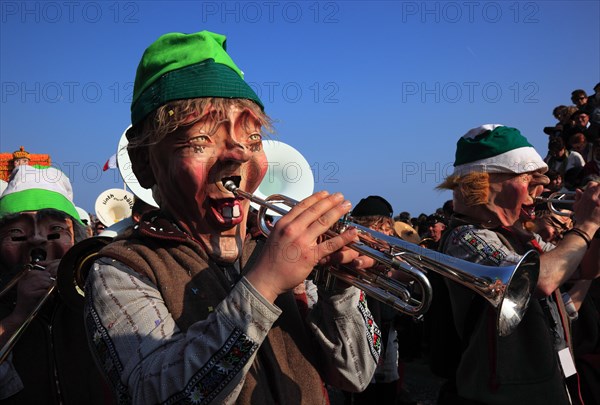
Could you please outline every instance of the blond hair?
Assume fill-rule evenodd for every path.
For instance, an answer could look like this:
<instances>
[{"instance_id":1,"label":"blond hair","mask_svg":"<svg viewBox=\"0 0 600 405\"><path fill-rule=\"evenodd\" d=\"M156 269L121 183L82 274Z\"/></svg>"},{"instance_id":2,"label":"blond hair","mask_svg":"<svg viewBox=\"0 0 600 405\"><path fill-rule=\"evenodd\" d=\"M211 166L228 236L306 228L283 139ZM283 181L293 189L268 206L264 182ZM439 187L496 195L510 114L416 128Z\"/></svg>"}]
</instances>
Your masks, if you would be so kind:
<instances>
[{"instance_id":1,"label":"blond hair","mask_svg":"<svg viewBox=\"0 0 600 405\"><path fill-rule=\"evenodd\" d=\"M393 236L398 236L395 231L394 226L394 222L392 218L380 215L372 215L370 216L352 217L352 221L358 224L372 229L376 231L389 234Z\"/></svg>"},{"instance_id":2,"label":"blond hair","mask_svg":"<svg viewBox=\"0 0 600 405\"><path fill-rule=\"evenodd\" d=\"M468 208L469 207L488 203L490 182L488 173L484 172L471 172L463 176L455 175L450 175L440 184L435 188L439 190L452 190Z\"/></svg>"},{"instance_id":3,"label":"blond hair","mask_svg":"<svg viewBox=\"0 0 600 405\"><path fill-rule=\"evenodd\" d=\"M190 126L202 119L204 111L210 106L212 109L210 113L216 128L223 121L227 119L227 113L231 107L236 107L250 110L259 121L262 134L272 133L272 121L257 104L250 100L246 99L212 98L195 98L193 99L176 100L167 103L156 109L140 122L129 129L127 135L129 142L129 149L157 144L168 135L181 127ZM247 118L243 124L248 129L250 124ZM190 116L195 118L190 120Z\"/></svg>"}]
</instances>

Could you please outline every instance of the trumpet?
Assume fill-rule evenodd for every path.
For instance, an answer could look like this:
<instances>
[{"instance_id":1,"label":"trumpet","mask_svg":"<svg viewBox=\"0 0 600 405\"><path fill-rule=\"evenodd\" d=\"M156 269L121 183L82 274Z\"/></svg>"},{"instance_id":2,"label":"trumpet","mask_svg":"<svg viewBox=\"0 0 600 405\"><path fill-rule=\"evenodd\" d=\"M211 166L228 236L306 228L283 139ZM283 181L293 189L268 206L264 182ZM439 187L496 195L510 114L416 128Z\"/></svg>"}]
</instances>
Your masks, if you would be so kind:
<instances>
[{"instance_id":1,"label":"trumpet","mask_svg":"<svg viewBox=\"0 0 600 405\"><path fill-rule=\"evenodd\" d=\"M575 193L571 192L566 193L564 192L556 192L551 194L547 197L536 197L536 202L541 203L547 203L549 210L553 213L557 215L564 216L571 216L571 213L562 211L553 206L556 204L560 204L564 205L571 206L575 203Z\"/></svg>"},{"instance_id":2,"label":"trumpet","mask_svg":"<svg viewBox=\"0 0 600 405\"><path fill-rule=\"evenodd\" d=\"M10 337L0 351L0 364L2 364L8 356L14 346L45 303L52 294L56 286L55 282L46 292L38 302L34 309L30 313L23 323L19 327ZM40 250L34 250L32 253L32 259L30 263L24 266L24 268L12 279L7 284L0 293L0 297L11 289L31 270L44 271L44 267L38 264L40 261L44 260L46 255L44 251Z\"/></svg>"},{"instance_id":3,"label":"trumpet","mask_svg":"<svg viewBox=\"0 0 600 405\"><path fill-rule=\"evenodd\" d=\"M500 267L479 265L436 252L351 222L349 217L345 216L323 235L327 238L335 237L349 227L357 228L359 241L350 243L348 247L373 259L383 266L375 266L371 269L356 271L329 267L330 275L362 290L368 295L391 306L401 312L413 317L419 317L427 311L432 299L433 292L426 274L431 271L468 288L484 298L497 310L496 326L500 336L507 336L513 332L523 317L527 309L539 275L539 254L534 251L527 252L515 266ZM258 224L262 233L268 236L273 227L266 220L267 211L273 211L283 216L289 211L281 206L293 207L298 201L280 194L274 194L264 199L239 189L233 181L227 180L223 186L235 195L249 200L260 206L258 213ZM390 270L400 271L408 274L421 289L421 299L413 298L410 287L387 275Z\"/></svg>"}]
</instances>

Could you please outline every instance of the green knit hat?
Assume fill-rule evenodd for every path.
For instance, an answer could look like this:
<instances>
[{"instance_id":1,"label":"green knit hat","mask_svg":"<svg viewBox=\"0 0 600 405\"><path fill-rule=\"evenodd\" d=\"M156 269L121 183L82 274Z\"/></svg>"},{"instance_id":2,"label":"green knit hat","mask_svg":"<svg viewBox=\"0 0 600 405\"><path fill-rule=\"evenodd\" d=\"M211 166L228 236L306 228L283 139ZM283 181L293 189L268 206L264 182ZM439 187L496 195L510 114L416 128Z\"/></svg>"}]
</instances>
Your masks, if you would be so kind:
<instances>
[{"instance_id":1,"label":"green knit hat","mask_svg":"<svg viewBox=\"0 0 600 405\"><path fill-rule=\"evenodd\" d=\"M264 106L258 96L244 80L243 74L226 52L226 37L209 31L202 31L195 34L169 33L162 36L146 49L137 68L131 111L132 125L137 124L152 111L169 101L205 97L240 98L252 100L264 110Z\"/></svg>"},{"instance_id":2,"label":"green knit hat","mask_svg":"<svg viewBox=\"0 0 600 405\"><path fill-rule=\"evenodd\" d=\"M39 168L26 165L20 165L12 173L7 186L0 198L0 218L12 214L31 211L38 211L44 209L54 209L69 215L78 222L81 223L79 215L73 203L73 194L71 184L66 175L56 168L51 167Z\"/></svg>"},{"instance_id":3,"label":"green knit hat","mask_svg":"<svg viewBox=\"0 0 600 405\"><path fill-rule=\"evenodd\" d=\"M463 175L473 172L504 173L513 173L517 174L535 171L540 171L544 174L548 169L546 163L518 129L496 124L486 124L468 131L457 143L453 175Z\"/></svg>"}]
</instances>

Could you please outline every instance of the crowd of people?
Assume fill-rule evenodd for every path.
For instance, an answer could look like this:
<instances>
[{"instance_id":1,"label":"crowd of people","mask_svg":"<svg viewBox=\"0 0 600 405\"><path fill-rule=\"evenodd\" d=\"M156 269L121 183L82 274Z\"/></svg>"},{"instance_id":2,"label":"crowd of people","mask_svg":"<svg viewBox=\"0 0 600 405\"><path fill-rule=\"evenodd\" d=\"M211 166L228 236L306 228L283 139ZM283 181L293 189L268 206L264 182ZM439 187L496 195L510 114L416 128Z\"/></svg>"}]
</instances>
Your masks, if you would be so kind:
<instances>
[{"instance_id":1,"label":"crowd of people","mask_svg":"<svg viewBox=\"0 0 600 405\"><path fill-rule=\"evenodd\" d=\"M545 160L549 167L548 177L552 180L551 187L553 191L572 191L586 184L587 177L594 175L600 175L600 82L594 86L595 93L588 97L587 93L581 89L574 90L571 95L572 106L561 105L554 108L553 115L558 121L554 126L544 128L544 132L549 136L548 147L548 153Z\"/></svg>"},{"instance_id":2,"label":"crowd of people","mask_svg":"<svg viewBox=\"0 0 600 405\"><path fill-rule=\"evenodd\" d=\"M543 159L518 129L502 125L480 125L458 139L454 171L438 188L452 190L454 197L433 213L413 217L406 211L394 217L393 205L381 196L366 196L354 207L339 193L318 192L300 202L274 223L268 236L257 231L255 212L236 189L254 192L262 180L267 166L261 137L272 128L261 101L226 51L224 36L206 31L192 34L167 33L145 49L136 74L128 139L133 170L142 187L151 189L160 209L138 206L129 227L86 258L82 286L85 304L75 309L55 291L62 272L74 274L61 260L74 245L102 232L104 225L77 212L69 179L53 167L33 167L19 160L0 199L0 346L0 403L30 404L85 403L166 403L329 404L338 392L345 404L380 403L390 404L415 403L406 392L403 363L420 354L429 361L433 373L446 380L436 401L441 404L567 404L600 403L600 308L598 280L600 273L600 83L589 98L582 89L572 92L573 105L554 108L557 125L543 129L549 137L547 158ZM427 273L434 292L430 310L417 322L340 279L331 284L312 277L315 271L344 268L357 274L374 271L404 285L417 296L423 292L409 275L385 267L347 245L357 242L357 230L350 227L335 235L323 236L347 213L356 223L386 235L472 263L493 274L491 267L514 266L521 301L495 308L479 293L440 274ZM552 211L535 198L568 191L571 202ZM513 298L509 281L489 281L489 296Z\"/></svg>"}]
</instances>

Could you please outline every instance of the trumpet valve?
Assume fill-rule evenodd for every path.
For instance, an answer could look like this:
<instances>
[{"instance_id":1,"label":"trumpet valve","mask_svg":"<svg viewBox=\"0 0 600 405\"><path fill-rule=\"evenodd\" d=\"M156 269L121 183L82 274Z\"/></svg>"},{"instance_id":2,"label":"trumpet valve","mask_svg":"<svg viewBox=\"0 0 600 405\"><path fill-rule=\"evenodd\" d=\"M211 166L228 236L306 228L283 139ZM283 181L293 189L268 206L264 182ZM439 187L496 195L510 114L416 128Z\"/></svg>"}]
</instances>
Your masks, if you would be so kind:
<instances>
[{"instance_id":1,"label":"trumpet valve","mask_svg":"<svg viewBox=\"0 0 600 405\"><path fill-rule=\"evenodd\" d=\"M333 266L317 266L313 272L312 281L317 285L329 292L333 291L336 286L336 277L332 274L332 270Z\"/></svg>"}]
</instances>

